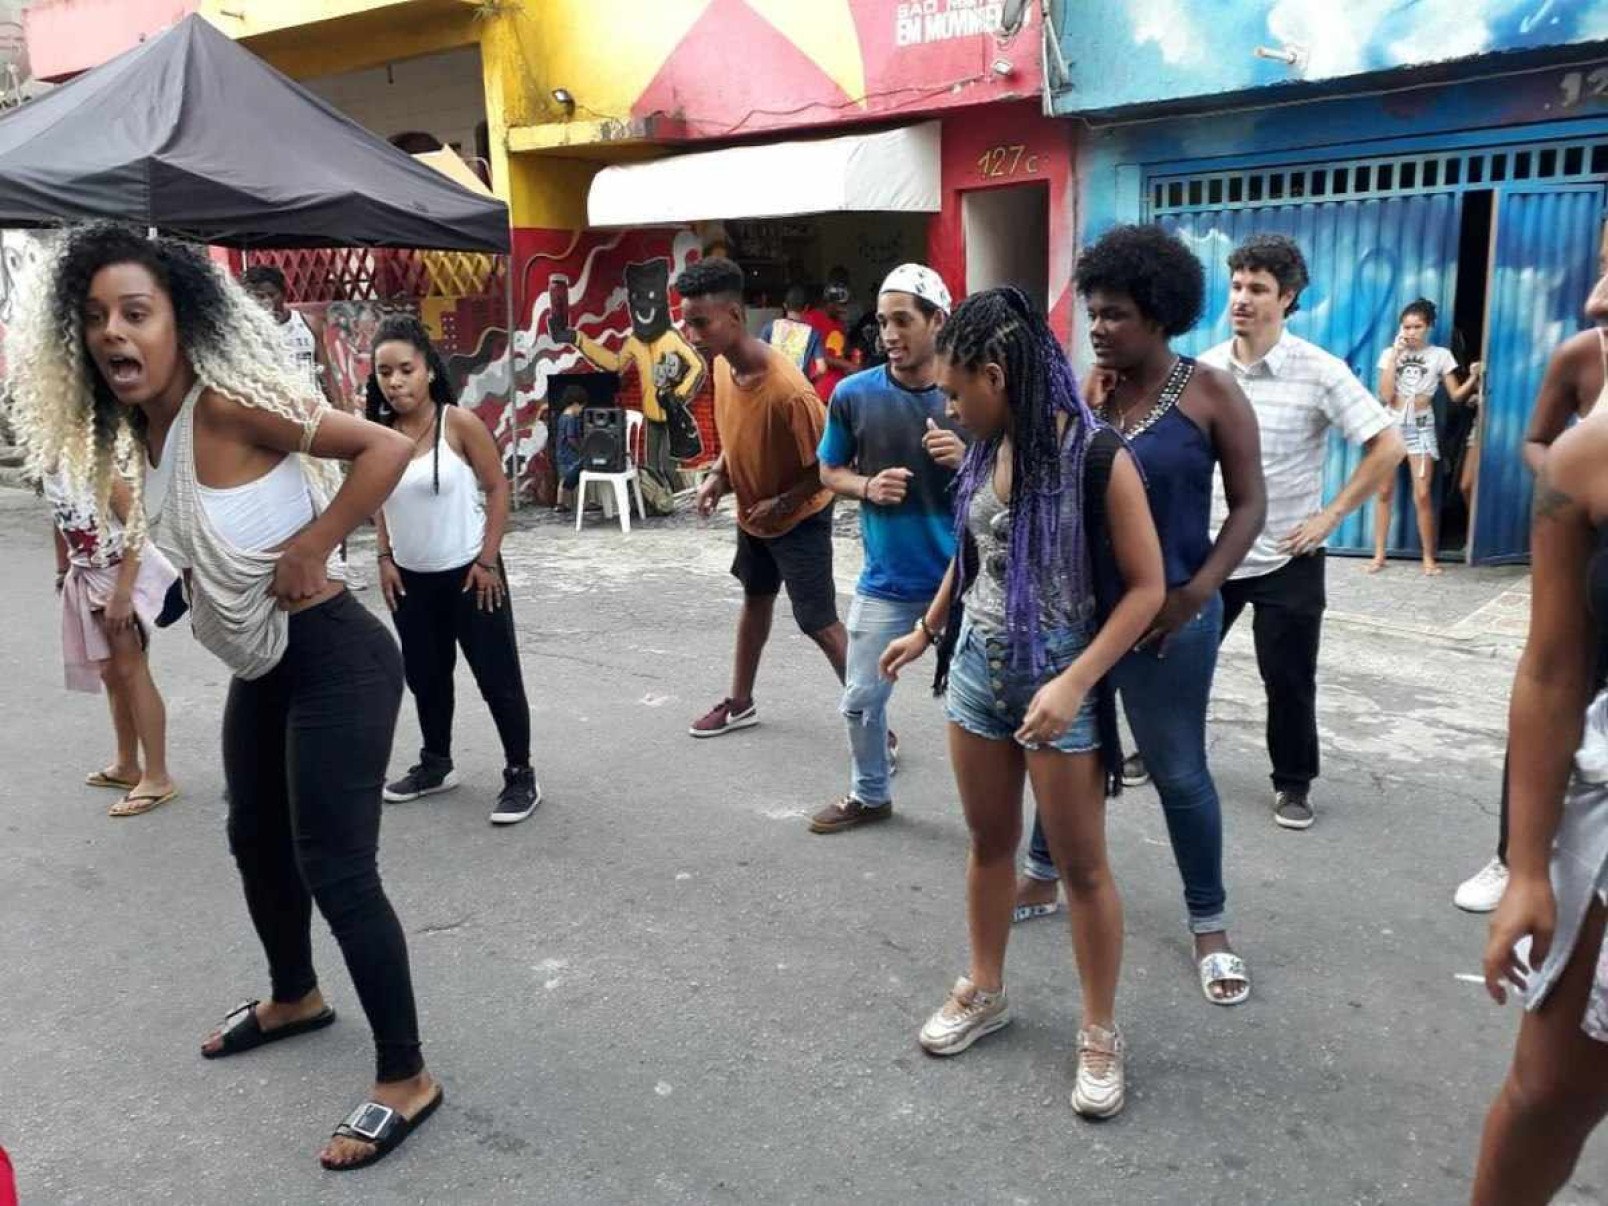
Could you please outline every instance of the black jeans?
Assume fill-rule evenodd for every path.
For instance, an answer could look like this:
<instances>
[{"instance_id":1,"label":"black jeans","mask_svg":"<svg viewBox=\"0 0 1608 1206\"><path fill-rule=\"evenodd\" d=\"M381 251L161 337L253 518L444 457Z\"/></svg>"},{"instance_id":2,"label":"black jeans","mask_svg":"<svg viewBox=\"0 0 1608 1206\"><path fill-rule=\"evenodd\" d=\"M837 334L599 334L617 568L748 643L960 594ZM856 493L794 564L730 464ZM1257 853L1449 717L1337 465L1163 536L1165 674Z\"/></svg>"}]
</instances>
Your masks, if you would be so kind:
<instances>
[{"instance_id":1,"label":"black jeans","mask_svg":"<svg viewBox=\"0 0 1608 1206\"><path fill-rule=\"evenodd\" d=\"M1224 637L1247 605L1254 607L1253 632L1256 656L1267 699L1266 740L1273 768L1272 782L1276 791L1306 792L1319 773L1319 740L1316 719L1316 674L1323 613L1326 607L1325 560L1323 551L1293 559L1280 569L1266 575L1227 581L1222 588Z\"/></svg>"},{"instance_id":2,"label":"black jeans","mask_svg":"<svg viewBox=\"0 0 1608 1206\"><path fill-rule=\"evenodd\" d=\"M467 566L439 572L416 572L399 567L405 593L392 615L401 641L407 685L415 698L423 740L422 758L450 764L455 697L454 678L458 648L460 644L498 731L508 767L528 767L530 759L530 719L516 639L511 604L505 586L502 604L492 612L480 610L475 592L464 592Z\"/></svg>"},{"instance_id":3,"label":"black jeans","mask_svg":"<svg viewBox=\"0 0 1608 1206\"><path fill-rule=\"evenodd\" d=\"M295 1002L318 986L310 947L311 904L315 902L334 933L372 1030L377 1054L378 1081L405 1080L423 1068L405 935L382 887L377 862L382 788L401 700L402 672L396 645L381 623L350 595L344 594L289 618L289 645L279 665L260 679L232 681L224 714L222 753L229 800L228 833L253 923L266 953L275 1002Z\"/></svg>"}]
</instances>

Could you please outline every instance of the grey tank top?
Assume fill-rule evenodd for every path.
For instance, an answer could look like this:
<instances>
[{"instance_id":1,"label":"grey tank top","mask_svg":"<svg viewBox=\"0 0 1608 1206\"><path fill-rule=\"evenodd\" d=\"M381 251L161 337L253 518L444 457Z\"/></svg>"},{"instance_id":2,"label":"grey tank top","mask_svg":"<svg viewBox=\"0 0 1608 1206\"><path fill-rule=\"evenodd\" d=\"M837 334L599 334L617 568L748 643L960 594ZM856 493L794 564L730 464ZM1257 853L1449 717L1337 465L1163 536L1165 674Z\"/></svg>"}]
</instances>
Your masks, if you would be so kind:
<instances>
[{"instance_id":1,"label":"grey tank top","mask_svg":"<svg viewBox=\"0 0 1608 1206\"><path fill-rule=\"evenodd\" d=\"M965 616L975 628L986 635L1002 635L1006 630L1006 570L1008 563L1012 511L997 497L991 470L972 496L967 516L967 528L976 543L978 555L978 573L965 598ZM1054 588L1041 593L1039 623L1045 632L1060 631L1076 625L1089 614L1089 606L1077 607L1070 602L1064 582L1058 574Z\"/></svg>"},{"instance_id":2,"label":"grey tank top","mask_svg":"<svg viewBox=\"0 0 1608 1206\"><path fill-rule=\"evenodd\" d=\"M146 498L146 514L152 539L175 565L189 572L193 632L200 644L222 660L235 676L249 681L270 672L283 656L288 638L288 616L270 592L279 552L242 550L222 537L210 521L200 493L194 458L194 411L204 386L198 381L186 396L168 434L161 465L148 471ZM306 476L316 515L327 503L311 474ZM309 449L320 417L316 414L305 421L301 450ZM341 576L332 557L331 577Z\"/></svg>"}]
</instances>

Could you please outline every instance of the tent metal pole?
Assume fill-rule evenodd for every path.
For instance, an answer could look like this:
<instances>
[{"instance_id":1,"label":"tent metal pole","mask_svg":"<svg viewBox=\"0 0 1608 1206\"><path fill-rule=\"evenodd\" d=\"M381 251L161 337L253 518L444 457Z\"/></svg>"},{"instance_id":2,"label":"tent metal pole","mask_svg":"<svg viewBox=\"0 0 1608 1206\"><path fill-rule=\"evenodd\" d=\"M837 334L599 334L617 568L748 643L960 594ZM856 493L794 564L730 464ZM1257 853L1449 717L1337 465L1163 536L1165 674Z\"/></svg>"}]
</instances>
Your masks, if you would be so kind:
<instances>
[{"instance_id":1,"label":"tent metal pole","mask_svg":"<svg viewBox=\"0 0 1608 1206\"><path fill-rule=\"evenodd\" d=\"M515 344L515 304L512 248L510 246L505 265L505 315L506 327L505 354L507 373L506 421L512 439L512 506L516 511L522 506L520 487L521 472L520 431L518 422Z\"/></svg>"}]
</instances>

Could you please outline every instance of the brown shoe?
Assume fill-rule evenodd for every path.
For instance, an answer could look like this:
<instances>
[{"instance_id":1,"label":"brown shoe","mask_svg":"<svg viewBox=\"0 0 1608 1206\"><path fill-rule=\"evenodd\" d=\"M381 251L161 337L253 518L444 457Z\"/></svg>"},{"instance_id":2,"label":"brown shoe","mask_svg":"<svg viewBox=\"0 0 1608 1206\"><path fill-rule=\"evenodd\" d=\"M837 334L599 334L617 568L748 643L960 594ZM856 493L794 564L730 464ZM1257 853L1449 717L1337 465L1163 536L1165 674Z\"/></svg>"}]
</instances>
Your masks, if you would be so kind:
<instances>
[{"instance_id":1,"label":"brown shoe","mask_svg":"<svg viewBox=\"0 0 1608 1206\"><path fill-rule=\"evenodd\" d=\"M888 819L893 813L892 803L870 806L851 796L846 795L820 811L810 819L809 830L817 834L829 834Z\"/></svg>"}]
</instances>

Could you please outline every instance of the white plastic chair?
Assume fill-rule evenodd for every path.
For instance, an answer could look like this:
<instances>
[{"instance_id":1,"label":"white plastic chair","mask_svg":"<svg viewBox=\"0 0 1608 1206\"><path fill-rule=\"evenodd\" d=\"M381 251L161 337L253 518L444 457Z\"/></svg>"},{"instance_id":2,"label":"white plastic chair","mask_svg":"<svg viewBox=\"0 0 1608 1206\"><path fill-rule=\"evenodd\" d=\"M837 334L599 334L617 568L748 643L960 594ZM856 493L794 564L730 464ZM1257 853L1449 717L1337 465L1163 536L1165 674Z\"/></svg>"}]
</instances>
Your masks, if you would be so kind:
<instances>
[{"instance_id":1,"label":"white plastic chair","mask_svg":"<svg viewBox=\"0 0 1608 1206\"><path fill-rule=\"evenodd\" d=\"M645 521L646 516L639 481L639 445L642 438L643 414L639 411L627 409L625 413L626 423L626 467L622 472L610 473L583 470L578 481L575 497L576 531L581 532L589 486L610 486L611 492L601 494L601 501L606 518L613 518L617 511L623 533L629 534L631 530L629 491L634 493L638 515Z\"/></svg>"}]
</instances>

